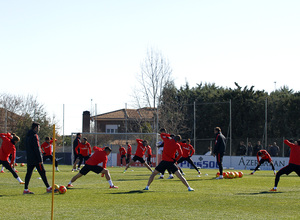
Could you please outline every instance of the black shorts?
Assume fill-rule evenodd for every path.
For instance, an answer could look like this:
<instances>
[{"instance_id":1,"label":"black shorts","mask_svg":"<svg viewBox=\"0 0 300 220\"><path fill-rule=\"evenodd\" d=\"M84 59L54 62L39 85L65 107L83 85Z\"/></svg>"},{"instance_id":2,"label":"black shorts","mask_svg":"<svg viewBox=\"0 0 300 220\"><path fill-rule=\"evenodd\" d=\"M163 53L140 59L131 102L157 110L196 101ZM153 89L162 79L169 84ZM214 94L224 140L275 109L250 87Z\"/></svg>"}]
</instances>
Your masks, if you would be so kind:
<instances>
[{"instance_id":1,"label":"black shorts","mask_svg":"<svg viewBox=\"0 0 300 220\"><path fill-rule=\"evenodd\" d=\"M291 163L289 164L278 171L278 174L280 171L280 173L288 175L292 172L296 172L299 177L300 175L300 165L292 164Z\"/></svg>"},{"instance_id":2,"label":"black shorts","mask_svg":"<svg viewBox=\"0 0 300 220\"><path fill-rule=\"evenodd\" d=\"M126 158L126 155L121 155L121 159L124 158Z\"/></svg>"},{"instance_id":3,"label":"black shorts","mask_svg":"<svg viewBox=\"0 0 300 220\"><path fill-rule=\"evenodd\" d=\"M80 172L82 175L86 175L89 171L92 171L98 174L102 172L103 168L103 167L95 165L96 166L88 165L86 164L80 171Z\"/></svg>"},{"instance_id":4,"label":"black shorts","mask_svg":"<svg viewBox=\"0 0 300 220\"><path fill-rule=\"evenodd\" d=\"M145 160L141 157L135 155L132 159L133 161L137 161L137 160L142 163L145 163Z\"/></svg>"},{"instance_id":5,"label":"black shorts","mask_svg":"<svg viewBox=\"0 0 300 220\"><path fill-rule=\"evenodd\" d=\"M174 172L178 171L178 169L174 163L174 162L165 161L161 161L157 167L155 168L158 172L163 173L165 173L163 172L167 169L173 173L176 173Z\"/></svg>"},{"instance_id":6,"label":"black shorts","mask_svg":"<svg viewBox=\"0 0 300 220\"><path fill-rule=\"evenodd\" d=\"M84 156L80 154L78 155L80 156L78 156L80 160L84 160L83 159L86 161L91 157L89 156Z\"/></svg>"},{"instance_id":7,"label":"black shorts","mask_svg":"<svg viewBox=\"0 0 300 220\"><path fill-rule=\"evenodd\" d=\"M260 165L264 163L265 162L271 163L272 161L268 159L262 159L259 161Z\"/></svg>"}]
</instances>

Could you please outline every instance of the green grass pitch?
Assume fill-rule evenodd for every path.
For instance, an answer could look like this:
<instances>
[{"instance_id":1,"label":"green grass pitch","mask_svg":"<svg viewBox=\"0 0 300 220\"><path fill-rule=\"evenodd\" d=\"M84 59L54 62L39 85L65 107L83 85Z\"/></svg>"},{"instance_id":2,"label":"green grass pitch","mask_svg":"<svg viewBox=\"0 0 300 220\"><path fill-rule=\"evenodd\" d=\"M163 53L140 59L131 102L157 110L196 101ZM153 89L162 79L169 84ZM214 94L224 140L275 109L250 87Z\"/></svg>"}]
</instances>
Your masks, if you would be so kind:
<instances>
[{"instance_id":1,"label":"green grass pitch","mask_svg":"<svg viewBox=\"0 0 300 220\"><path fill-rule=\"evenodd\" d=\"M258 171L253 176L249 175L250 171L243 170L244 178L215 180L216 170L201 170L202 174L199 178L196 171L191 169L183 169L186 178L190 185L195 191L190 193L183 184L176 177L170 180L165 178L161 180L157 176L150 187L150 191L142 191L147 183L150 173L146 168L129 168L126 173L122 173L123 168L113 167L107 167L110 171L113 182L120 189L109 189L109 185L105 178L91 172L74 183L74 188L70 189L64 194L54 194L54 219L174 219L294 219L300 219L300 178L294 173L288 176L282 176L278 187L278 192L268 192L273 187L275 177L272 171ZM46 189L38 173L34 171L29 187L35 194L31 195L23 195L23 186L18 183L6 169L6 173L0 173L0 219L51 219L51 194L46 194ZM71 172L71 166L61 166L60 171L55 173L55 183L59 185L66 185L75 174ZM52 165L45 165L49 183L52 184ZM27 168L18 166L19 175L24 181Z\"/></svg>"}]
</instances>

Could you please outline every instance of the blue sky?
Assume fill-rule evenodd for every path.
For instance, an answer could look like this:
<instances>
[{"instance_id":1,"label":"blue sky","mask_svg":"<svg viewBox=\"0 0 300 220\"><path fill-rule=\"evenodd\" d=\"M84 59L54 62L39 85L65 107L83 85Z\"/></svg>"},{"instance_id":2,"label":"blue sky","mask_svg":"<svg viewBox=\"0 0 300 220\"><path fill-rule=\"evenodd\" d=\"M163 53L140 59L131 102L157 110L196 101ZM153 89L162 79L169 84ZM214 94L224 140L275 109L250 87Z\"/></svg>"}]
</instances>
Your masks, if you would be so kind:
<instances>
[{"instance_id":1,"label":"blue sky","mask_svg":"<svg viewBox=\"0 0 300 220\"><path fill-rule=\"evenodd\" d=\"M63 104L65 104L65 134L81 131L82 112L97 104L97 112L102 113L123 108L127 102L128 108L134 107L133 91L137 83L136 77L148 48L156 48L167 58L173 70L173 78L178 87L188 82L192 87L201 82L214 83L218 86L235 88L234 83L270 92L285 85L295 91L299 91L298 83L300 50L300 1L253 0L249 1L237 1L167 0L118 0L104 1L100 0L78 1L80 0L40 1L23 0L7 1L1 0L0 5L0 72L2 80L0 91L20 95L34 95L45 107L50 116L54 115L59 122L58 126L62 127Z\"/></svg>"}]
</instances>

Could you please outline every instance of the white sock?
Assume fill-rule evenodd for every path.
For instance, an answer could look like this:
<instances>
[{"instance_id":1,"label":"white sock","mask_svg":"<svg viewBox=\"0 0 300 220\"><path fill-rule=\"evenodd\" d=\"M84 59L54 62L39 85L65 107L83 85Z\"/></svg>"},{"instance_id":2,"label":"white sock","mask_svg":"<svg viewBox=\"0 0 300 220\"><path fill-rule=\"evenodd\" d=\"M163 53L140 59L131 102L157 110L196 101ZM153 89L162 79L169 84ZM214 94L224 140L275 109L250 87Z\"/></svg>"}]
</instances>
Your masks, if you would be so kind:
<instances>
[{"instance_id":1,"label":"white sock","mask_svg":"<svg viewBox=\"0 0 300 220\"><path fill-rule=\"evenodd\" d=\"M146 186L145 189L149 189L149 186Z\"/></svg>"},{"instance_id":2,"label":"white sock","mask_svg":"<svg viewBox=\"0 0 300 220\"><path fill-rule=\"evenodd\" d=\"M70 180L69 184L71 185L72 183Z\"/></svg>"},{"instance_id":3,"label":"white sock","mask_svg":"<svg viewBox=\"0 0 300 220\"><path fill-rule=\"evenodd\" d=\"M274 187L274 189L277 189L277 187Z\"/></svg>"},{"instance_id":4,"label":"white sock","mask_svg":"<svg viewBox=\"0 0 300 220\"><path fill-rule=\"evenodd\" d=\"M112 182L112 180L108 180L108 182L110 186L114 186Z\"/></svg>"},{"instance_id":5,"label":"white sock","mask_svg":"<svg viewBox=\"0 0 300 220\"><path fill-rule=\"evenodd\" d=\"M19 176L18 178L15 178L20 182L18 183L23 182Z\"/></svg>"},{"instance_id":6,"label":"white sock","mask_svg":"<svg viewBox=\"0 0 300 220\"><path fill-rule=\"evenodd\" d=\"M164 177L164 175L159 176L162 177Z\"/></svg>"},{"instance_id":7,"label":"white sock","mask_svg":"<svg viewBox=\"0 0 300 220\"><path fill-rule=\"evenodd\" d=\"M2 165L1 171L4 171L4 167Z\"/></svg>"},{"instance_id":8,"label":"white sock","mask_svg":"<svg viewBox=\"0 0 300 220\"><path fill-rule=\"evenodd\" d=\"M173 174L170 174L170 177L173 177Z\"/></svg>"},{"instance_id":9,"label":"white sock","mask_svg":"<svg viewBox=\"0 0 300 220\"><path fill-rule=\"evenodd\" d=\"M50 186L46 189L50 190L51 188L51 186Z\"/></svg>"}]
</instances>

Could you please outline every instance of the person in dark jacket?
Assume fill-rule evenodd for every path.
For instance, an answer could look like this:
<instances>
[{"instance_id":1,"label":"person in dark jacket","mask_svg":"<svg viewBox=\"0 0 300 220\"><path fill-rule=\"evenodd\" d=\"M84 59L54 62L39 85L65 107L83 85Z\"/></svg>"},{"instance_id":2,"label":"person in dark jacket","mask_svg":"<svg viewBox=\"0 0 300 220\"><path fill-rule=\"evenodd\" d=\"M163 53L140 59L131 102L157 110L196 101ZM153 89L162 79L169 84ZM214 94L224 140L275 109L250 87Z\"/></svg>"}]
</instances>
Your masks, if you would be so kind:
<instances>
[{"instance_id":1,"label":"person in dark jacket","mask_svg":"<svg viewBox=\"0 0 300 220\"><path fill-rule=\"evenodd\" d=\"M223 167L222 163L224 154L226 149L226 139L224 135L222 134L221 129L220 127L216 127L215 129L214 127L214 132L216 136L214 149L213 152L213 156L216 156L217 162L217 163L219 167L220 176L215 179L223 179Z\"/></svg>"},{"instance_id":2,"label":"person in dark jacket","mask_svg":"<svg viewBox=\"0 0 300 220\"><path fill-rule=\"evenodd\" d=\"M27 132L25 144L27 157L27 172L25 178L25 185L24 189L23 194L35 194L29 190L28 187L34 168L36 168L40 175L44 183L47 188L46 192L48 193L52 192L52 187L49 186L46 175L46 172L44 168L43 162L43 158L40 146L39 138L38 133L40 128L40 124L35 122L34 122L31 129Z\"/></svg>"},{"instance_id":3,"label":"person in dark jacket","mask_svg":"<svg viewBox=\"0 0 300 220\"><path fill-rule=\"evenodd\" d=\"M74 164L77 159L78 157L79 159L79 154L77 150L75 150L77 147L80 142L81 144L81 138L82 134L81 133L77 133L76 136L75 140L73 142L73 154L74 158L73 163ZM78 168L80 168L81 162L82 162L81 160L80 165L78 163ZM75 169L72 169L72 173L74 170Z\"/></svg>"}]
</instances>

